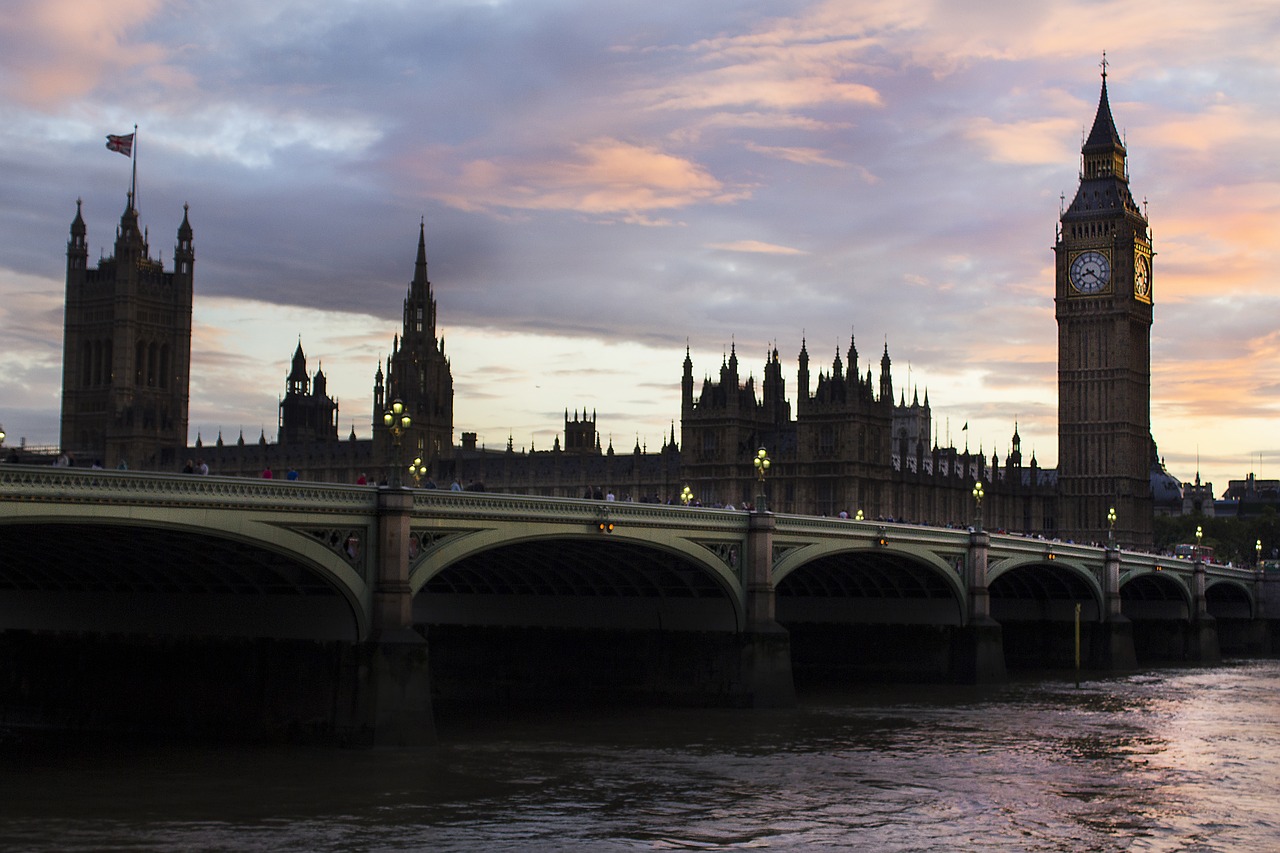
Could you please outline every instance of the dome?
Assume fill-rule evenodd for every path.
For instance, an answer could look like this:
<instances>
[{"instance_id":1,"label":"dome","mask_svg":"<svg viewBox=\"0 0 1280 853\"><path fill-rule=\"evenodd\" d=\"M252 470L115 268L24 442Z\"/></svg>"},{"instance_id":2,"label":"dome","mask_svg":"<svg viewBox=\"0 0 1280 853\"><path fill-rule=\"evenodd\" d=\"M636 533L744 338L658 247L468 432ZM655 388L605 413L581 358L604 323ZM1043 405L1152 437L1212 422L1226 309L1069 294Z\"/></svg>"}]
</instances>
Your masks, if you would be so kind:
<instances>
[{"instance_id":1,"label":"dome","mask_svg":"<svg viewBox=\"0 0 1280 853\"><path fill-rule=\"evenodd\" d=\"M1180 481L1168 472L1163 461L1153 463L1150 474L1150 481L1154 505L1159 506L1180 506L1183 499L1182 487Z\"/></svg>"}]
</instances>

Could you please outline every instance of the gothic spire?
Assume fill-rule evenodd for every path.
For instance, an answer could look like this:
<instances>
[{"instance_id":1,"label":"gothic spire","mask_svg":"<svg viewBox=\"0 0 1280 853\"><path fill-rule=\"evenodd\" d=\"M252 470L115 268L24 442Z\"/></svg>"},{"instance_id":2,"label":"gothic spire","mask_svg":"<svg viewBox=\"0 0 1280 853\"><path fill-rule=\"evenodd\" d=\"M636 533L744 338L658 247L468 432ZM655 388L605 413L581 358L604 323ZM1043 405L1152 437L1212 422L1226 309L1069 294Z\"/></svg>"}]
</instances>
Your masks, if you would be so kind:
<instances>
[{"instance_id":1,"label":"gothic spire","mask_svg":"<svg viewBox=\"0 0 1280 853\"><path fill-rule=\"evenodd\" d=\"M1124 145L1116 129L1109 103L1106 79L1106 68L1107 64L1104 52L1102 64L1102 81L1100 97L1094 123L1083 147L1084 154L1116 150L1124 154Z\"/></svg>"},{"instance_id":2,"label":"gothic spire","mask_svg":"<svg viewBox=\"0 0 1280 853\"><path fill-rule=\"evenodd\" d=\"M307 381L307 374L306 361L301 342L301 337L299 334L298 343L292 358L291 371L287 378L288 383L292 386L294 383L305 384Z\"/></svg>"},{"instance_id":3,"label":"gothic spire","mask_svg":"<svg viewBox=\"0 0 1280 853\"><path fill-rule=\"evenodd\" d=\"M189 205L184 202L183 209L184 213L183 220L178 229L178 237L180 241L190 242L193 235L192 229L188 219Z\"/></svg>"},{"instance_id":4,"label":"gothic spire","mask_svg":"<svg viewBox=\"0 0 1280 853\"><path fill-rule=\"evenodd\" d=\"M1116 128L1109 103L1104 57L1104 69L1098 106L1093 125L1081 148L1081 188L1066 213L1076 218L1098 210L1112 210L1122 205L1126 213L1142 216L1129 194L1125 146Z\"/></svg>"},{"instance_id":5,"label":"gothic spire","mask_svg":"<svg viewBox=\"0 0 1280 853\"><path fill-rule=\"evenodd\" d=\"M406 341L411 340L420 347L423 341L432 342L436 340L436 306L428 279L425 243L425 217L420 222L420 228L414 273L404 305L403 334Z\"/></svg>"},{"instance_id":6,"label":"gothic spire","mask_svg":"<svg viewBox=\"0 0 1280 853\"><path fill-rule=\"evenodd\" d=\"M415 275L414 280L415 284L420 281L424 283L427 281L427 265L425 245L425 216L420 221L420 230L415 269Z\"/></svg>"}]
</instances>

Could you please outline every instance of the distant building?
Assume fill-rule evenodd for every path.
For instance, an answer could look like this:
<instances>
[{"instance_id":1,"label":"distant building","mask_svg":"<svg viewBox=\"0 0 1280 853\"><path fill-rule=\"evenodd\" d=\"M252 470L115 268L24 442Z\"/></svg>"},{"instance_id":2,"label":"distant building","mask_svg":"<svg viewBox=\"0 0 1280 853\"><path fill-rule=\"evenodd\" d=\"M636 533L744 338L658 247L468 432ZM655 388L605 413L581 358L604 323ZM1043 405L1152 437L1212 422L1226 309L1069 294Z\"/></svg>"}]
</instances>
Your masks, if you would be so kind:
<instances>
[{"instance_id":1,"label":"distant building","mask_svg":"<svg viewBox=\"0 0 1280 853\"><path fill-rule=\"evenodd\" d=\"M101 259L95 269L88 266L87 231L78 200L67 250L61 429L61 447L85 465L98 462L111 469L123 462L133 467L164 470L180 466L187 442L194 251L186 206L177 234L173 272L165 272L161 260L151 258L146 232L141 231L131 192L117 231L113 256Z\"/></svg>"},{"instance_id":2,"label":"distant building","mask_svg":"<svg viewBox=\"0 0 1280 853\"><path fill-rule=\"evenodd\" d=\"M1260 514L1269 508L1280 512L1280 480L1271 479L1261 480L1251 473L1243 480L1230 480L1223 497L1228 504L1234 504L1236 515L1243 517Z\"/></svg>"},{"instance_id":3,"label":"distant building","mask_svg":"<svg viewBox=\"0 0 1280 853\"><path fill-rule=\"evenodd\" d=\"M442 461L451 458L453 450L453 381L450 364L445 355L444 340L437 334L437 306L428 277L424 225L420 229L414 273L404 300L402 330L393 342L392 353L387 360L385 376L381 364L375 376L371 419L375 458L390 463L396 455L391 434L383 422L385 412L398 400L411 419L411 424L400 440L399 456L410 461L419 457L430 470L439 470Z\"/></svg>"},{"instance_id":4,"label":"distant building","mask_svg":"<svg viewBox=\"0 0 1280 853\"><path fill-rule=\"evenodd\" d=\"M299 445L311 443L336 442L338 438L338 403L327 395L327 380L322 370L317 370L313 380L307 370L306 359L300 339L291 362L291 369L286 379L286 393L279 405L279 414L277 440L281 445Z\"/></svg>"},{"instance_id":5,"label":"distant building","mask_svg":"<svg viewBox=\"0 0 1280 853\"><path fill-rule=\"evenodd\" d=\"M1217 513L1216 509L1217 503L1214 496L1213 483L1201 483L1198 471L1193 482L1184 483L1182 489L1183 500L1182 515L1201 515L1207 517L1214 517Z\"/></svg>"},{"instance_id":6,"label":"distant building","mask_svg":"<svg viewBox=\"0 0 1280 853\"><path fill-rule=\"evenodd\" d=\"M754 378L742 379L735 350L721 364L717 381L706 377L695 397L692 358L686 353L682 383L682 480L704 504L755 504L761 488L749 459L762 447L770 459L765 488L769 508L778 511L830 516L847 516L946 525L970 526L979 522L973 487L983 482L982 522L986 527L1049 535L1056 531L1056 478L1032 461L1023 469L1020 438L1015 425L1011 452L1004 460L928 441L932 419L927 392L923 404L915 390L910 405L902 394L896 405L888 346L881 355L879 376L859 373L857 347L852 339L847 354L849 370L838 352L829 371L811 375L808 348L803 342L798 358L796 416L792 418L776 347L768 356L758 398Z\"/></svg>"}]
</instances>

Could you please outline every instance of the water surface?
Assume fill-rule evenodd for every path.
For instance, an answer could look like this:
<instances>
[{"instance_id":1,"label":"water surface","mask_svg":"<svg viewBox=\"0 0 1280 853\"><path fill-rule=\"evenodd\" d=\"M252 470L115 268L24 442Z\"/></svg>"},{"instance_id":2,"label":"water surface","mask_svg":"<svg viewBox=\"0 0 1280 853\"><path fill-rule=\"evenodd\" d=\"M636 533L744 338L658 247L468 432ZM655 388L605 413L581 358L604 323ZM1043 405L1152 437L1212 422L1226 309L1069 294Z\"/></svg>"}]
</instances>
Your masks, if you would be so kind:
<instances>
[{"instance_id":1,"label":"water surface","mask_svg":"<svg viewBox=\"0 0 1280 853\"><path fill-rule=\"evenodd\" d=\"M7 742L0 750L0 848L82 851L234 850L399 851L850 849L894 851L1259 851L1280 849L1280 662L1263 660L1201 669L1159 670L1081 683L1034 679L997 687L915 687L869 688L804 695L798 709L779 711L642 709L559 713L441 725L441 747L429 754L291 747L253 748Z\"/></svg>"}]
</instances>

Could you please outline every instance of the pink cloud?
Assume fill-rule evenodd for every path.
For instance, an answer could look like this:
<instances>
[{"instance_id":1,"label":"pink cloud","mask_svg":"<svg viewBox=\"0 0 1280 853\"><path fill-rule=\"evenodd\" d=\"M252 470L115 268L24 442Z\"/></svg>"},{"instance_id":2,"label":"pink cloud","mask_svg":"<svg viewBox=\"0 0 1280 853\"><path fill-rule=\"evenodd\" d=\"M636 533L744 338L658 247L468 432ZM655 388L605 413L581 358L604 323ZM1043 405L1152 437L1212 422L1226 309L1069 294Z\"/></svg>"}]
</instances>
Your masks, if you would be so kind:
<instances>
[{"instance_id":1,"label":"pink cloud","mask_svg":"<svg viewBox=\"0 0 1280 853\"><path fill-rule=\"evenodd\" d=\"M1064 118L1031 119L1002 124L985 117L979 117L972 120L963 133L985 152L988 159L994 162L1024 165L1056 165L1071 161L1078 156L1078 122Z\"/></svg>"},{"instance_id":2,"label":"pink cloud","mask_svg":"<svg viewBox=\"0 0 1280 853\"><path fill-rule=\"evenodd\" d=\"M792 146L766 146L753 143L747 143L746 148L753 152L802 165L822 165L840 168L847 166L844 162L828 156L818 149L806 147Z\"/></svg>"},{"instance_id":3,"label":"pink cloud","mask_svg":"<svg viewBox=\"0 0 1280 853\"><path fill-rule=\"evenodd\" d=\"M574 146L571 156L531 163L511 158L474 160L462 165L460 173L437 197L461 209L567 210L594 215L624 215L643 224L655 224L647 213L681 208L700 203L727 203L747 197L749 191L729 189L699 164L651 146L636 145L609 138L600 138ZM427 183L439 184L441 174L423 175Z\"/></svg>"},{"instance_id":4,"label":"pink cloud","mask_svg":"<svg viewBox=\"0 0 1280 853\"><path fill-rule=\"evenodd\" d=\"M793 255L808 254L802 250L771 244L756 240L740 240L727 243L720 243L710 244L709 248L726 251L770 254Z\"/></svg>"},{"instance_id":5,"label":"pink cloud","mask_svg":"<svg viewBox=\"0 0 1280 853\"><path fill-rule=\"evenodd\" d=\"M673 110L723 109L737 107L786 111L835 103L850 103L868 106L882 106L880 94L870 85L843 81L836 77L837 67L822 71L815 69L810 73L797 73L795 67L771 61L767 63L731 66L695 75L647 93L653 108Z\"/></svg>"},{"instance_id":6,"label":"pink cloud","mask_svg":"<svg viewBox=\"0 0 1280 853\"><path fill-rule=\"evenodd\" d=\"M130 39L130 32L151 18L162 5L160 0L114 0L108 3L85 3L74 0L16 0L0 19L0 43L4 57L0 62L8 71L7 94L31 106L44 106L86 95L105 81L119 75L136 74L138 68L161 64L168 52L161 45Z\"/></svg>"}]
</instances>

